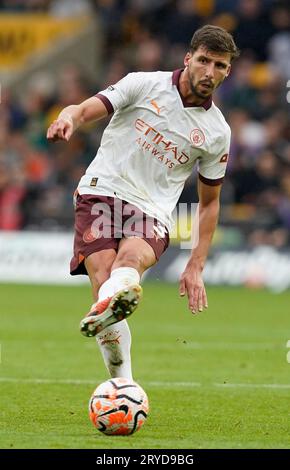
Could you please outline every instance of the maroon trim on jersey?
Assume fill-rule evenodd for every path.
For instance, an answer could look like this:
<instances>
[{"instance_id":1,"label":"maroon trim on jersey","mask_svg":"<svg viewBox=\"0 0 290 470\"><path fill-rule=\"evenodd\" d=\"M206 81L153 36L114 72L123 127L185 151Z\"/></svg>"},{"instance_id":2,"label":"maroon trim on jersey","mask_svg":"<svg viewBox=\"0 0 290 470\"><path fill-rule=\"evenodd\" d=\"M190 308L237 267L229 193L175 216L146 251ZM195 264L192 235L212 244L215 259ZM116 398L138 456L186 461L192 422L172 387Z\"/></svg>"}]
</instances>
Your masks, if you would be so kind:
<instances>
[{"instance_id":1,"label":"maroon trim on jersey","mask_svg":"<svg viewBox=\"0 0 290 470\"><path fill-rule=\"evenodd\" d=\"M178 69L174 71L173 70L172 79L172 84L176 86L178 90L180 96L184 107L202 107L206 110L207 110L211 107L212 103L212 96L206 99L203 103L199 105L195 105L186 101L186 100L182 95L180 91L179 84L179 82L180 76L184 69Z\"/></svg>"},{"instance_id":2,"label":"maroon trim on jersey","mask_svg":"<svg viewBox=\"0 0 290 470\"><path fill-rule=\"evenodd\" d=\"M200 181L207 185L213 186L217 186L222 184L224 179L223 177L218 179L210 179L206 178L199 173L199 177Z\"/></svg>"},{"instance_id":3,"label":"maroon trim on jersey","mask_svg":"<svg viewBox=\"0 0 290 470\"><path fill-rule=\"evenodd\" d=\"M111 103L108 98L100 93L99 93L94 96L100 99L105 106L109 115L113 113L114 113L114 109Z\"/></svg>"}]
</instances>

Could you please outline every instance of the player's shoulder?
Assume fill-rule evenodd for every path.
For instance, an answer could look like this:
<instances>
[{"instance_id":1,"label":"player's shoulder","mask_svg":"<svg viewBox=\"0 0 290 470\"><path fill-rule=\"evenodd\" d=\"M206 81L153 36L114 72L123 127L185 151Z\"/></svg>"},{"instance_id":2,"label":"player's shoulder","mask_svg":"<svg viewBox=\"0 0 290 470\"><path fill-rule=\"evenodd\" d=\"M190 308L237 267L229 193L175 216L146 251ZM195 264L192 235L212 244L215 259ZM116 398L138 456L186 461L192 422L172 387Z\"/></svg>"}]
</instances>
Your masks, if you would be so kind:
<instances>
[{"instance_id":1,"label":"player's shoulder","mask_svg":"<svg viewBox=\"0 0 290 470\"><path fill-rule=\"evenodd\" d=\"M158 83L161 81L167 81L167 80L172 78L172 70L171 72L163 71L158 71L148 72L139 71L135 72L132 72L127 75L133 80L136 80L142 82L149 82Z\"/></svg>"},{"instance_id":2,"label":"player's shoulder","mask_svg":"<svg viewBox=\"0 0 290 470\"><path fill-rule=\"evenodd\" d=\"M218 129L225 134L229 135L231 134L231 130L229 125L224 116L221 110L216 106L214 102L212 102L211 111L211 113L215 120L215 124Z\"/></svg>"}]
</instances>

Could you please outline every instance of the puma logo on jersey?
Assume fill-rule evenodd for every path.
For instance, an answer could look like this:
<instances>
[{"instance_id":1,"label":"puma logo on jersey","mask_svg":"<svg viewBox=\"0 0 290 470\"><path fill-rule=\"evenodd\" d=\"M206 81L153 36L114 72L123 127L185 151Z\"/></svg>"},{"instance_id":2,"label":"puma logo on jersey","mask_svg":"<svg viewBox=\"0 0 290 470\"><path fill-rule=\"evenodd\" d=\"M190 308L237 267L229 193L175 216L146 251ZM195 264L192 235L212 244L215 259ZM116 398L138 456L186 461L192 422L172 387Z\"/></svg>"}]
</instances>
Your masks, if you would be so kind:
<instances>
[{"instance_id":1,"label":"puma logo on jersey","mask_svg":"<svg viewBox=\"0 0 290 470\"><path fill-rule=\"evenodd\" d=\"M163 107L164 109L163 105L162 107L159 107L156 101L152 99L150 102L151 104L156 110L158 114L159 116Z\"/></svg>"}]
</instances>

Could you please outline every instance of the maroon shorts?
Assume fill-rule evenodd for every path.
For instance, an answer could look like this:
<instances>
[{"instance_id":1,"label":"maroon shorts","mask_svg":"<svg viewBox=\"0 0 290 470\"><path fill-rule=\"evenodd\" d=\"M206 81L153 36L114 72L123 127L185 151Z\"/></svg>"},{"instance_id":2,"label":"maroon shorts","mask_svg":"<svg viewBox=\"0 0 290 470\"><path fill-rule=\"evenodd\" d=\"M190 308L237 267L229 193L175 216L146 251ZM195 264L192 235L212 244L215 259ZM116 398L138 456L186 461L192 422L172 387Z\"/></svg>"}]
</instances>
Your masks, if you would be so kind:
<instances>
[{"instance_id":1,"label":"maroon shorts","mask_svg":"<svg viewBox=\"0 0 290 470\"><path fill-rule=\"evenodd\" d=\"M116 198L106 196L92 195L88 194L82 195L77 194L75 206L75 224L74 255L71 261L70 270L71 275L83 274L87 274L84 262L85 258L93 253L108 249L114 249L117 253L119 244L122 238L138 237L143 239L152 247L157 261L167 248L169 244L169 236L168 229L160 222L156 219L147 215L134 205Z\"/></svg>"}]
</instances>

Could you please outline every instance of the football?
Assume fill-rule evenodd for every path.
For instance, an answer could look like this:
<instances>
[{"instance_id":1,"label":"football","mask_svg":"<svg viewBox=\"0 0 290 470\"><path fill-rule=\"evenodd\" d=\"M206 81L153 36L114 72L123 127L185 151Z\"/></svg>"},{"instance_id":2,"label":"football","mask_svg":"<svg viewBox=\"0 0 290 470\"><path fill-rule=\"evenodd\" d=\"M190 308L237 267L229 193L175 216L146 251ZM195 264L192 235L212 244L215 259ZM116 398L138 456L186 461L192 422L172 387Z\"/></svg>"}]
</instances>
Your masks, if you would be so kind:
<instances>
[{"instance_id":1,"label":"football","mask_svg":"<svg viewBox=\"0 0 290 470\"><path fill-rule=\"evenodd\" d=\"M143 425L147 417L149 409L149 405L147 395L140 385L133 381L123 378L113 378L99 385L93 393L89 403L89 416L94 426L101 432L107 435L129 435L139 430Z\"/></svg>"}]
</instances>

